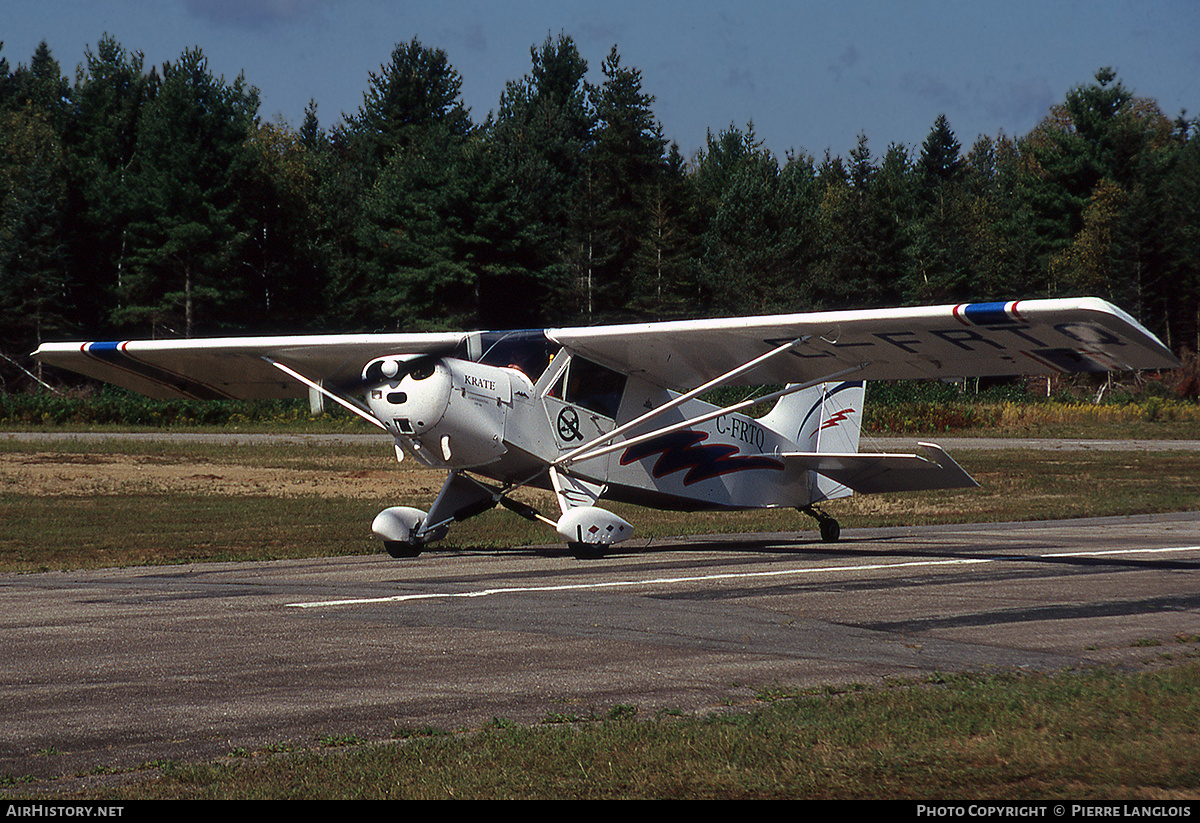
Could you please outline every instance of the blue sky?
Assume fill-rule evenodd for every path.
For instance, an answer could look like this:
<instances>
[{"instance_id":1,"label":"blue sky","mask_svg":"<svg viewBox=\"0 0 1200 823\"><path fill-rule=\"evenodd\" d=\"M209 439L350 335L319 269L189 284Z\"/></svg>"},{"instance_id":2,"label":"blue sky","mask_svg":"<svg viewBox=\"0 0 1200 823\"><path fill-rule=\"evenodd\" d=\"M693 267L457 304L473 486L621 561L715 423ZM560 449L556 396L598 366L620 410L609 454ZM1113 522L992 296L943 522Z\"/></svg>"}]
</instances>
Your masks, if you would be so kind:
<instances>
[{"instance_id":1,"label":"blue sky","mask_svg":"<svg viewBox=\"0 0 1200 823\"><path fill-rule=\"evenodd\" d=\"M981 135L1023 136L1073 87L1091 82L1097 69L1111 65L1134 94L1155 99L1168 116L1200 114L1200 2L1190 0L1016 0L977 2L942 0L813 2L766 0L645 0L490 2L483 0L128 0L5 0L0 8L0 41L10 66L26 63L44 39L69 77L105 32L153 64L176 59L187 47L201 47L214 73L231 80L240 73L261 91L261 116L298 125L311 98L326 128L359 109L370 73L389 61L393 47L416 37L424 46L443 48L463 80L463 98L477 123L495 108L506 83L530 73L530 48L564 32L575 40L597 83L603 59L615 44L625 65L639 69L665 133L688 157L704 144L706 132L753 123L758 137L780 157L791 149L820 157L827 150L845 157L864 133L877 157L893 142L918 150L939 114L945 114L965 150Z\"/></svg>"}]
</instances>

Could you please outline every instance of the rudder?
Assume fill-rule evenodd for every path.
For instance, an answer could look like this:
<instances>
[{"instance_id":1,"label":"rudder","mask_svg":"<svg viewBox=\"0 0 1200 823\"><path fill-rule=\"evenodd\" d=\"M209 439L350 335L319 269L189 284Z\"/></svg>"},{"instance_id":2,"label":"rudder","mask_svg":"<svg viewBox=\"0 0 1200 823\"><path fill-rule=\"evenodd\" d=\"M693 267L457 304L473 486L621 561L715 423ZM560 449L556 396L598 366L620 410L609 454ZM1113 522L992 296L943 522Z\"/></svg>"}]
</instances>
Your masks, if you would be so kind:
<instances>
[{"instance_id":1,"label":"rudder","mask_svg":"<svg viewBox=\"0 0 1200 823\"><path fill-rule=\"evenodd\" d=\"M816 453L857 453L860 438L865 391L864 382L844 382L820 384L783 397L769 413L759 420L761 424L795 441L797 450Z\"/></svg>"},{"instance_id":2,"label":"rudder","mask_svg":"<svg viewBox=\"0 0 1200 823\"><path fill-rule=\"evenodd\" d=\"M860 438L865 395L865 383L845 381L817 385L784 397L759 422L788 437L795 439L797 450L801 452L835 454L857 453ZM854 493L847 486L813 471L809 476L811 502L847 497Z\"/></svg>"}]
</instances>

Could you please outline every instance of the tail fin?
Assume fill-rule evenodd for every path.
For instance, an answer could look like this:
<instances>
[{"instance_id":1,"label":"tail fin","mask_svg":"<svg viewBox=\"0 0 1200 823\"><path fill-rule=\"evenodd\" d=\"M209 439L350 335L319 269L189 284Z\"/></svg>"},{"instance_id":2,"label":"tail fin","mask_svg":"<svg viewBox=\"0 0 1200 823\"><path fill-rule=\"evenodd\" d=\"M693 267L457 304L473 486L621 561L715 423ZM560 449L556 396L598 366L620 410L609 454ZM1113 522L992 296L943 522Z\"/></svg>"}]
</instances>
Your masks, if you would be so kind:
<instances>
[{"instance_id":1,"label":"tail fin","mask_svg":"<svg viewBox=\"0 0 1200 823\"><path fill-rule=\"evenodd\" d=\"M824 383L783 397L759 422L777 432L795 440L798 452L833 454L856 454L859 446L866 385L862 382ZM812 471L809 475L811 501L816 502L850 496L853 492L850 488L823 474Z\"/></svg>"},{"instance_id":2,"label":"tail fin","mask_svg":"<svg viewBox=\"0 0 1200 823\"><path fill-rule=\"evenodd\" d=\"M860 381L822 384L782 397L773 409L758 422L796 442L797 451L817 453L857 453L860 436L866 385Z\"/></svg>"}]
</instances>

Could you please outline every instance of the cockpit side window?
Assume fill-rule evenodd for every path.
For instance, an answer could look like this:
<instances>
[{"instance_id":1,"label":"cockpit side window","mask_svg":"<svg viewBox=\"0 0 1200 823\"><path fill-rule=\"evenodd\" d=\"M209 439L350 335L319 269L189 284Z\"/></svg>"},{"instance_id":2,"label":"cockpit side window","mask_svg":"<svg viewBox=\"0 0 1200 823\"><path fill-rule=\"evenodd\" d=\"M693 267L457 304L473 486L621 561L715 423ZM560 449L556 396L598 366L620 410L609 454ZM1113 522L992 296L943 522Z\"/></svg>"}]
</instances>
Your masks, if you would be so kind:
<instances>
[{"instance_id":1,"label":"cockpit side window","mask_svg":"<svg viewBox=\"0 0 1200 823\"><path fill-rule=\"evenodd\" d=\"M612 419L616 418L626 383L626 376L600 365L573 355L568 367L564 383L558 388L564 401Z\"/></svg>"}]
</instances>

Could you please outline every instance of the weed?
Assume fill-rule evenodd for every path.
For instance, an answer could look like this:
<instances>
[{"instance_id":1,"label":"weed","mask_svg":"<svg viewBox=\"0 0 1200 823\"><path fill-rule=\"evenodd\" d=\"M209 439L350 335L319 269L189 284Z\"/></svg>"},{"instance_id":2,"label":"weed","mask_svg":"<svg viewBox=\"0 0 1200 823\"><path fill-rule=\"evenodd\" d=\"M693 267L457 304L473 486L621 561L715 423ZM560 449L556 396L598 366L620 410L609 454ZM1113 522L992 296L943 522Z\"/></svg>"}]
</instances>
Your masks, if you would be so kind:
<instances>
[{"instance_id":1,"label":"weed","mask_svg":"<svg viewBox=\"0 0 1200 823\"><path fill-rule=\"evenodd\" d=\"M611 707L606 718L612 720L632 719L636 717L638 710L637 706L625 704L621 704Z\"/></svg>"},{"instance_id":2,"label":"weed","mask_svg":"<svg viewBox=\"0 0 1200 823\"><path fill-rule=\"evenodd\" d=\"M334 748L348 746L355 746L360 745L366 742L365 738L360 737L352 734L331 734L318 737L317 740L318 745L323 748Z\"/></svg>"}]
</instances>

